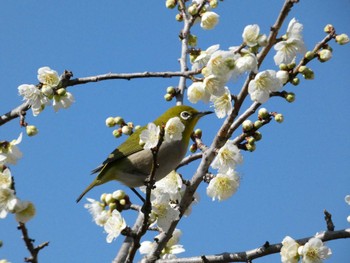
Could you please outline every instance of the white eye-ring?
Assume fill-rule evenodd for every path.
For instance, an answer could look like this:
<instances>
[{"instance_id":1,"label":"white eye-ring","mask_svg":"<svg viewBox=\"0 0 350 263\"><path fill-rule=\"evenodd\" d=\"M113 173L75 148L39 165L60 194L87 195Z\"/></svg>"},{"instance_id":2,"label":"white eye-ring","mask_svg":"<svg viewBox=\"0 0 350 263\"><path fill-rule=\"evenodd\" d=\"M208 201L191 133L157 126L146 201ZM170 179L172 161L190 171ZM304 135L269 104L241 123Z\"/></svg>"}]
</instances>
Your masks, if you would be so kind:
<instances>
[{"instance_id":1,"label":"white eye-ring","mask_svg":"<svg viewBox=\"0 0 350 263\"><path fill-rule=\"evenodd\" d=\"M182 111L184 112L181 112L180 117L184 120L188 120L191 116L192 115L188 112L186 111Z\"/></svg>"}]
</instances>

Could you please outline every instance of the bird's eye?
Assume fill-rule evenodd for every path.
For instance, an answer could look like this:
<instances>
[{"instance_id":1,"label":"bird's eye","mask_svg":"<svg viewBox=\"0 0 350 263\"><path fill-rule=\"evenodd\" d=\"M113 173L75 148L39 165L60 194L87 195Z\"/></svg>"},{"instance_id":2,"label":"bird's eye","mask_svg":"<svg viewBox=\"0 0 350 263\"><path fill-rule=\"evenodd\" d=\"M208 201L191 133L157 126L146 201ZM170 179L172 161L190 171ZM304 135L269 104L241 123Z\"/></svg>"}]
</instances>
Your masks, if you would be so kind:
<instances>
[{"instance_id":1,"label":"bird's eye","mask_svg":"<svg viewBox=\"0 0 350 263\"><path fill-rule=\"evenodd\" d=\"M184 112L181 112L180 117L184 120L188 120L191 116L192 115L188 112L186 111L182 111Z\"/></svg>"}]
</instances>

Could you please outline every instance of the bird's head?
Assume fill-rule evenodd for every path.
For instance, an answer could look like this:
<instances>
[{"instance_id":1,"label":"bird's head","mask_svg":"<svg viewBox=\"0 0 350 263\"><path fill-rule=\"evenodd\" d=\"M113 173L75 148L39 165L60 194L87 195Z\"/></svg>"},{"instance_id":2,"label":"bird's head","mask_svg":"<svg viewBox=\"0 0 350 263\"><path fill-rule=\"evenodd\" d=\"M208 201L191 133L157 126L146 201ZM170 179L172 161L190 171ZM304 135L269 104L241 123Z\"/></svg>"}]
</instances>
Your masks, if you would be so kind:
<instances>
[{"instance_id":1,"label":"bird's head","mask_svg":"<svg viewBox=\"0 0 350 263\"><path fill-rule=\"evenodd\" d=\"M200 112L193 108L189 106L181 105L177 106L175 106L171 108L170 108L159 117L154 123L158 125L166 124L169 119L176 117L178 117L185 127L185 129L183 132L183 140L187 143L188 143L192 132L199 119L204 116L213 113L212 111L208 111Z\"/></svg>"}]
</instances>

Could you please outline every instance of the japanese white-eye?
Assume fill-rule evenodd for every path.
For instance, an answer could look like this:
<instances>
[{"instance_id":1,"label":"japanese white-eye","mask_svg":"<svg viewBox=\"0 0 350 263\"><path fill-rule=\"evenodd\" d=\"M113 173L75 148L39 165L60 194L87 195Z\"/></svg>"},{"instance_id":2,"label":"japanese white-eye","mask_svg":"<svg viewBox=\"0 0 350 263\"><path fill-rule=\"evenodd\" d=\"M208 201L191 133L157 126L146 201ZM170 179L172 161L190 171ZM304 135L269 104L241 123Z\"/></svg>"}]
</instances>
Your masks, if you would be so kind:
<instances>
[{"instance_id":1,"label":"japanese white-eye","mask_svg":"<svg viewBox=\"0 0 350 263\"><path fill-rule=\"evenodd\" d=\"M92 171L92 173L99 173L94 180L83 192L77 199L78 203L84 195L94 187L111 181L116 180L131 188L143 186L146 178L151 173L153 158L151 150L143 148L140 144L140 134L148 126L145 126L136 130L128 139L112 152L102 164ZM182 134L182 139L162 143L158 151L158 155L157 160L158 166L155 172L155 180L158 181L164 177L177 167L186 154L191 135L196 124L202 116L212 113L212 111L200 112L189 106L179 105L181 106L175 106L169 109L162 115L153 122L157 126L165 125L170 118L179 117L185 128Z\"/></svg>"}]
</instances>

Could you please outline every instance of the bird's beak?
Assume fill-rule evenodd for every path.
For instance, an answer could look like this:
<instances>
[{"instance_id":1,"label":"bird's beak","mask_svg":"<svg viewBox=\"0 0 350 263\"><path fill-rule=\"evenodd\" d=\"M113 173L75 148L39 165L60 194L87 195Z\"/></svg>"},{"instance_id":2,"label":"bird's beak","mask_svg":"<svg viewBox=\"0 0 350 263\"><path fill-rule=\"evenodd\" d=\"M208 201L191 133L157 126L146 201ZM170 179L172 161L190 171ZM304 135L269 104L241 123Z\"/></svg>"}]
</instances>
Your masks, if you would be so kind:
<instances>
[{"instance_id":1,"label":"bird's beak","mask_svg":"<svg viewBox=\"0 0 350 263\"><path fill-rule=\"evenodd\" d=\"M213 111L207 111L203 112L198 112L197 115L199 118L204 116L207 115L214 113Z\"/></svg>"}]
</instances>

